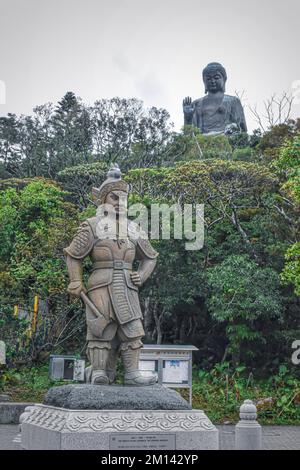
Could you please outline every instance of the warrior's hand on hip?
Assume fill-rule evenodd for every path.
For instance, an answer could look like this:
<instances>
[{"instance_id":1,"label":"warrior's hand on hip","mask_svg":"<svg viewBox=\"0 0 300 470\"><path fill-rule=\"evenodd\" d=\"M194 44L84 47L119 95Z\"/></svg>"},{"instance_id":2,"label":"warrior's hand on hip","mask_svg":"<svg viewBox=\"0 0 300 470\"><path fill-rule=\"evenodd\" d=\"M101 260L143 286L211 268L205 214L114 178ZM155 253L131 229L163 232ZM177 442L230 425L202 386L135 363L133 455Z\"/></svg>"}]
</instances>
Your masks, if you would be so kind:
<instances>
[{"instance_id":1,"label":"warrior's hand on hip","mask_svg":"<svg viewBox=\"0 0 300 470\"><path fill-rule=\"evenodd\" d=\"M86 292L86 290L82 282L83 281L77 280L79 281L71 281L69 285L67 290L69 294L75 297L80 297L81 292Z\"/></svg>"},{"instance_id":2,"label":"warrior's hand on hip","mask_svg":"<svg viewBox=\"0 0 300 470\"><path fill-rule=\"evenodd\" d=\"M131 280L133 283L135 285L139 287L142 285L142 281L139 273L137 272L132 272L130 275Z\"/></svg>"}]
</instances>

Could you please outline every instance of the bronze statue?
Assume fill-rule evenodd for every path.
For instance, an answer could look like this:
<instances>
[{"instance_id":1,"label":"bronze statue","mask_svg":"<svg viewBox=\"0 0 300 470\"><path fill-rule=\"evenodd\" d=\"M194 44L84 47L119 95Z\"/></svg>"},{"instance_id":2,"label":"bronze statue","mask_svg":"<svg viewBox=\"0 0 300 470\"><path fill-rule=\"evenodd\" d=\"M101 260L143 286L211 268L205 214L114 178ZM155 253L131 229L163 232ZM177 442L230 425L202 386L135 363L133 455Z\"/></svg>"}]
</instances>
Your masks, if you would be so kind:
<instances>
[{"instance_id":1,"label":"bronze statue","mask_svg":"<svg viewBox=\"0 0 300 470\"><path fill-rule=\"evenodd\" d=\"M153 385L156 381L156 375L143 376L139 370L139 358L144 332L138 290L151 274L155 267L158 254L136 224L125 217L128 236L124 237L120 229L121 219L126 207L129 188L125 181L121 179L121 174L117 165L110 169L104 182L99 189L93 187L93 195L98 208L96 216L88 219L82 223L70 245L65 250L67 264L70 280L68 291L71 295L83 298L86 308L87 336L87 355L91 364L87 371L87 380L93 384L109 384L115 380L115 365L119 352L125 369L124 381L125 385ZM88 255L94 264L85 288L82 278L82 261ZM133 263L136 259L140 261L137 271L133 271ZM114 223L116 231L112 230Z\"/></svg>"},{"instance_id":2,"label":"bronze statue","mask_svg":"<svg viewBox=\"0 0 300 470\"><path fill-rule=\"evenodd\" d=\"M205 96L192 102L192 98L188 97L183 100L184 125L193 125L199 128L203 134L208 135L227 134L231 134L235 132L247 132L247 128L243 108L239 98L225 94L225 87L227 76L225 68L219 63L214 62L207 65L203 71L203 79L205 86Z\"/></svg>"}]
</instances>

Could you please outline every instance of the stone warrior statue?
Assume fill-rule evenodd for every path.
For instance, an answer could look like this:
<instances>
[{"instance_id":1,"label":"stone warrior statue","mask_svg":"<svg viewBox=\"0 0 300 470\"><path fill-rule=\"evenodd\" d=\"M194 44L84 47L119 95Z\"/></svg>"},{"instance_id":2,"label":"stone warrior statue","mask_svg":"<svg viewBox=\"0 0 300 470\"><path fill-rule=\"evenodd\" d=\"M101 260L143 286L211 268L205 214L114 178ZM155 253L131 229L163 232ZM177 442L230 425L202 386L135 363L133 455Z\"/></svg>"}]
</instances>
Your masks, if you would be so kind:
<instances>
[{"instance_id":1,"label":"stone warrior statue","mask_svg":"<svg viewBox=\"0 0 300 470\"><path fill-rule=\"evenodd\" d=\"M226 69L219 63L214 62L208 64L203 71L203 78L206 96L192 102L191 97L186 97L183 101L184 125L193 125L199 128L203 134L207 135L228 134L243 132L247 132L247 128L243 108L241 103L238 97L227 95L225 93L225 85L227 78Z\"/></svg>"},{"instance_id":2,"label":"stone warrior statue","mask_svg":"<svg viewBox=\"0 0 300 470\"><path fill-rule=\"evenodd\" d=\"M71 295L82 298L86 307L87 337L87 355L92 365L88 368L87 381L93 384L106 384L114 382L116 360L120 352L125 371L124 382L127 385L153 385L156 381L156 375L143 376L139 370L139 358L144 332L138 290L151 274L155 267L158 254L153 248L143 232L138 230L138 225L128 220L125 215L127 237L120 238L120 221L126 207L129 188L125 181L121 179L120 168L116 165L110 169L104 182L99 189L93 188L93 196L98 207L96 216L88 219L82 223L70 245L64 250L70 279L68 291ZM85 288L82 279L82 261L88 255L93 262L92 270ZM133 263L136 259L140 261L137 271L133 271ZM116 230L111 230L114 222Z\"/></svg>"}]
</instances>

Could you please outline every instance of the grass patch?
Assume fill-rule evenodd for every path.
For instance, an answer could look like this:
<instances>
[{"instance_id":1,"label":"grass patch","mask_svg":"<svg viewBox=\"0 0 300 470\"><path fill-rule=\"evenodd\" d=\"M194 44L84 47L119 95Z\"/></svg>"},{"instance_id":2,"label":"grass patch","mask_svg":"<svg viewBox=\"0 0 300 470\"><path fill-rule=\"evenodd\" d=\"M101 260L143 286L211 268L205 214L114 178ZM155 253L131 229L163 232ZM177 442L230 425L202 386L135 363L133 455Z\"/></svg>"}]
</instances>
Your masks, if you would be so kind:
<instances>
[{"instance_id":1,"label":"grass patch","mask_svg":"<svg viewBox=\"0 0 300 470\"><path fill-rule=\"evenodd\" d=\"M0 372L0 389L2 393L7 393L10 397L11 401L34 402L42 402L45 394L50 387L57 385L63 385L70 382L54 380L49 379L49 365L43 365L38 367L24 367L20 369L8 369Z\"/></svg>"},{"instance_id":2,"label":"grass patch","mask_svg":"<svg viewBox=\"0 0 300 470\"><path fill-rule=\"evenodd\" d=\"M278 374L264 379L258 379L254 378L253 374L246 374L246 368L243 366L231 369L228 363L216 365L210 372L194 370L193 379L193 408L198 409L203 409L212 421L217 424L230 423L236 423L239 419L239 408L245 399L250 399L254 401L258 410L258 419L261 424L289 424L300 425L300 380L288 374L288 369L285 365L280 366ZM184 398L188 399L188 391L182 391Z\"/></svg>"}]
</instances>

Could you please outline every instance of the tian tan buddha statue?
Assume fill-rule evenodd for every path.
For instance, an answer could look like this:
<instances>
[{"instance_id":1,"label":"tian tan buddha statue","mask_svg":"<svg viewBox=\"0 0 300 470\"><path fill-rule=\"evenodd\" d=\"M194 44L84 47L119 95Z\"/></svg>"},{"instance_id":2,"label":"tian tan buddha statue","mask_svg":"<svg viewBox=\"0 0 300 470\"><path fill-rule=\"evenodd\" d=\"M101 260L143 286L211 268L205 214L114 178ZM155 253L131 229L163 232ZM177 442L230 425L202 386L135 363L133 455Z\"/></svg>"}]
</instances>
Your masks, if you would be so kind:
<instances>
[{"instance_id":1,"label":"tian tan buddha statue","mask_svg":"<svg viewBox=\"0 0 300 470\"><path fill-rule=\"evenodd\" d=\"M227 76L225 68L219 63L214 62L208 64L203 71L203 78L206 96L192 102L192 98L188 97L183 100L184 125L193 125L199 128L203 134L207 135L228 134L239 132L247 132L247 128L243 108L238 97L227 95L225 93L225 87Z\"/></svg>"},{"instance_id":2,"label":"tian tan buddha statue","mask_svg":"<svg viewBox=\"0 0 300 470\"><path fill-rule=\"evenodd\" d=\"M82 298L86 308L87 336L87 355L91 364L86 370L86 381L95 384L109 384L115 380L115 368L117 356L121 355L125 371L124 380L125 385L153 385L156 381L156 375L143 376L139 369L139 358L144 332L138 290L151 274L155 267L158 254L153 248L144 233L138 229L138 225L126 218L127 199L129 188L125 181L121 179L120 168L116 165L111 167L103 184L98 189L93 187L93 196L98 207L96 216L88 219L82 223L70 245L64 250L70 279L68 291L71 295ZM92 262L92 269L85 288L82 277L82 262L88 255ZM137 271L132 270L134 260L140 260ZM120 227L124 229L124 220L126 225L125 236Z\"/></svg>"}]
</instances>

